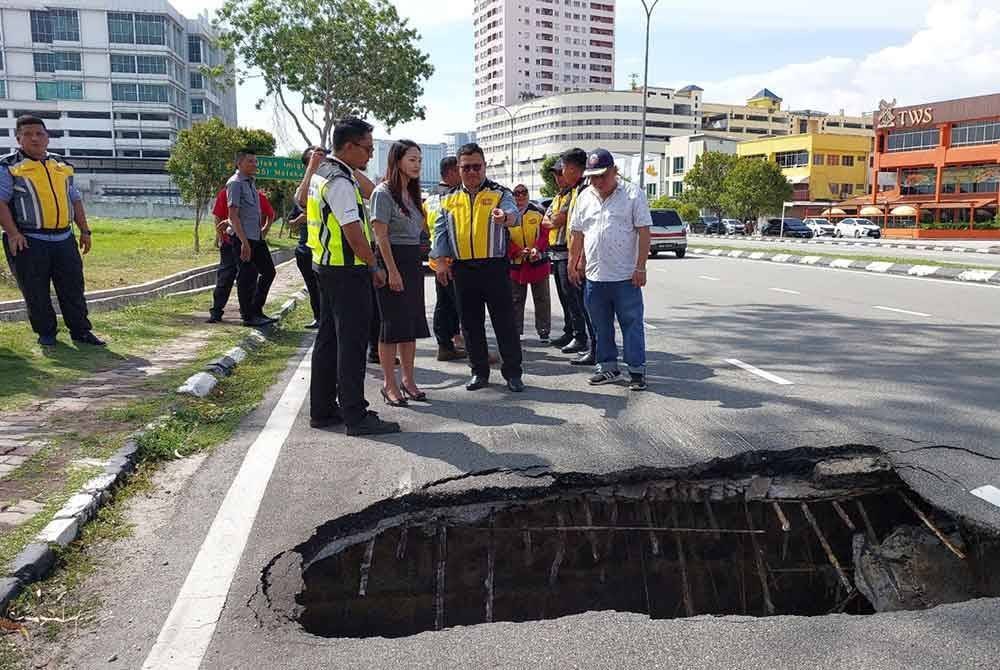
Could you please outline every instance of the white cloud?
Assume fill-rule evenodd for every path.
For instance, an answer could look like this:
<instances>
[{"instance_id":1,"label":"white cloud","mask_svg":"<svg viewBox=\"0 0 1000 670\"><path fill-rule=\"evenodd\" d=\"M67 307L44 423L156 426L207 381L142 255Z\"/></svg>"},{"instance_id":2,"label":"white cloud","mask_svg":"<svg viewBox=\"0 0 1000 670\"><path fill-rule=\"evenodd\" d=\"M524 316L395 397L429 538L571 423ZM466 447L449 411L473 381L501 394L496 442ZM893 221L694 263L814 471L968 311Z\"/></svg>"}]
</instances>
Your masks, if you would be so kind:
<instances>
[{"instance_id":1,"label":"white cloud","mask_svg":"<svg viewBox=\"0 0 1000 670\"><path fill-rule=\"evenodd\" d=\"M994 0L935 0L926 11L922 26L905 44L888 47L858 58L826 58L808 63L787 65L770 71L736 76L715 82L700 82L708 101L738 103L765 86L784 98L786 106L795 109L819 109L835 113L842 108L853 114L875 110L880 99L897 99L900 106L997 92L1000 87L1000 47L994 38L1000 29L1000 12Z\"/></svg>"}]
</instances>

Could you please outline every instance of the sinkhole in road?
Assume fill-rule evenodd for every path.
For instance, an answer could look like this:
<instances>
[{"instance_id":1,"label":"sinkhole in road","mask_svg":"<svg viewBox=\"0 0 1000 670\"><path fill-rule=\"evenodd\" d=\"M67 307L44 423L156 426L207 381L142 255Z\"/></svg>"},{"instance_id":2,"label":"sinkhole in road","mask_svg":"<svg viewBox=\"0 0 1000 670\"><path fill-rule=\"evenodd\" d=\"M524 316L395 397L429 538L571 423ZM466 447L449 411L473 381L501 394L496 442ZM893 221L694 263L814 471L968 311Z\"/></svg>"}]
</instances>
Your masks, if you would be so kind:
<instances>
[{"instance_id":1,"label":"sinkhole in road","mask_svg":"<svg viewBox=\"0 0 1000 670\"><path fill-rule=\"evenodd\" d=\"M386 502L382 507L329 523L297 551L294 605L288 615L310 633L326 637L398 637L463 625L542 620L593 611L635 612L662 619L701 615L783 615L870 614L880 611L922 608L1000 593L1000 543L994 532L957 521L921 500L879 456L846 453L834 458L798 458L750 471L704 472L695 477L609 477L595 485L555 485L538 490L484 490L452 498ZM263 578L268 603L279 601L283 581L265 571Z\"/></svg>"}]
</instances>

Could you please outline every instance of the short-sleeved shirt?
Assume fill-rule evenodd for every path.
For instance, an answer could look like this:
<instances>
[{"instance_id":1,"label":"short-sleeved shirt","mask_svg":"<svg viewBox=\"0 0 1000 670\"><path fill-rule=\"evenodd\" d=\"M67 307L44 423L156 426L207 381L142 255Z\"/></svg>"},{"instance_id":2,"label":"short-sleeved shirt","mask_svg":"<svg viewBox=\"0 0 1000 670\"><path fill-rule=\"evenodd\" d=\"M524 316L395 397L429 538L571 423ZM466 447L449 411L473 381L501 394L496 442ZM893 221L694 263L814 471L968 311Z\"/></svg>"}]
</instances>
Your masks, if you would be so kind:
<instances>
[{"instance_id":1,"label":"short-sleeved shirt","mask_svg":"<svg viewBox=\"0 0 1000 670\"><path fill-rule=\"evenodd\" d=\"M412 203L405 192L403 197L408 213L404 213L399 205L392 196L387 184L383 183L376 187L371 198L371 219L387 224L390 243L394 245L404 245L415 246L420 244L421 236L425 230L423 210L421 205Z\"/></svg>"},{"instance_id":2,"label":"short-sleeved shirt","mask_svg":"<svg viewBox=\"0 0 1000 670\"><path fill-rule=\"evenodd\" d=\"M330 161L333 165L325 167L321 166L320 172L312 178L319 179L321 183L329 182L324 194L324 199L331 213L336 219L341 227L343 227L362 220L357 193L360 188L353 174L353 169L334 157L330 157ZM350 179L335 177L331 177L331 173L339 170L344 170L351 175Z\"/></svg>"},{"instance_id":3,"label":"short-sleeved shirt","mask_svg":"<svg viewBox=\"0 0 1000 670\"><path fill-rule=\"evenodd\" d=\"M586 257L586 278L591 281L610 282L624 281L632 278L638 259L638 228L652 226L651 216L645 195L635 184L619 182L618 187L607 200L603 200L592 186L580 193L570 224L570 231L584 234L584 249Z\"/></svg>"},{"instance_id":4,"label":"short-sleeved shirt","mask_svg":"<svg viewBox=\"0 0 1000 670\"><path fill-rule=\"evenodd\" d=\"M246 236L250 240L261 240L261 232L262 214L259 195L253 178L244 176L237 172L228 181L226 186L228 207L238 209L240 223Z\"/></svg>"},{"instance_id":5,"label":"short-sleeved shirt","mask_svg":"<svg viewBox=\"0 0 1000 670\"><path fill-rule=\"evenodd\" d=\"M227 219L229 215L228 208L228 189L221 189L218 194L212 211L213 215L217 217L221 220ZM258 191L259 201L261 211L262 219L273 221L275 216L274 210L268 199L262 192ZM230 235L228 229L223 235L223 242L228 244Z\"/></svg>"}]
</instances>

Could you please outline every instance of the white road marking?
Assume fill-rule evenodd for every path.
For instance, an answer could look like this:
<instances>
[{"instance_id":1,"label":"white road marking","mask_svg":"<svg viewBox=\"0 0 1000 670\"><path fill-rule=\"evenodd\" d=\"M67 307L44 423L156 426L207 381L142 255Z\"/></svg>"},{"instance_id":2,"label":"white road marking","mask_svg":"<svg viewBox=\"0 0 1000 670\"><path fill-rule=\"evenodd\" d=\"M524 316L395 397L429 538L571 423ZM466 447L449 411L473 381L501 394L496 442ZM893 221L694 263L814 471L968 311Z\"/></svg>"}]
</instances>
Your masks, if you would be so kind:
<instances>
[{"instance_id":1,"label":"white road marking","mask_svg":"<svg viewBox=\"0 0 1000 670\"><path fill-rule=\"evenodd\" d=\"M874 306L874 309L909 315L923 317L929 317L932 315L925 313L919 312L895 308L883 306Z\"/></svg>"},{"instance_id":2,"label":"white road marking","mask_svg":"<svg viewBox=\"0 0 1000 670\"><path fill-rule=\"evenodd\" d=\"M713 281L721 281L721 279L720 278L712 277L713 276L700 275L699 278L704 280Z\"/></svg>"},{"instance_id":3,"label":"white road marking","mask_svg":"<svg viewBox=\"0 0 1000 670\"><path fill-rule=\"evenodd\" d=\"M798 291L780 288L770 288L769 290L777 292L789 294L794 295L800 295L802 294Z\"/></svg>"},{"instance_id":4,"label":"white road marking","mask_svg":"<svg viewBox=\"0 0 1000 670\"><path fill-rule=\"evenodd\" d=\"M647 322L644 322L644 326L649 329L652 330L658 330L658 327L652 325Z\"/></svg>"},{"instance_id":5,"label":"white road marking","mask_svg":"<svg viewBox=\"0 0 1000 670\"><path fill-rule=\"evenodd\" d=\"M1000 489L991 485L986 485L969 491L974 495L1000 508Z\"/></svg>"},{"instance_id":6,"label":"white road marking","mask_svg":"<svg viewBox=\"0 0 1000 670\"><path fill-rule=\"evenodd\" d=\"M143 670L198 670L211 641L276 461L308 392L312 349L309 348L263 428L247 452L242 464L225 497L154 645L142 666Z\"/></svg>"},{"instance_id":7,"label":"white road marking","mask_svg":"<svg viewBox=\"0 0 1000 670\"><path fill-rule=\"evenodd\" d=\"M792 382L773 374L762 370L756 367L736 359L726 359L726 362L771 382L781 385L792 385Z\"/></svg>"}]
</instances>

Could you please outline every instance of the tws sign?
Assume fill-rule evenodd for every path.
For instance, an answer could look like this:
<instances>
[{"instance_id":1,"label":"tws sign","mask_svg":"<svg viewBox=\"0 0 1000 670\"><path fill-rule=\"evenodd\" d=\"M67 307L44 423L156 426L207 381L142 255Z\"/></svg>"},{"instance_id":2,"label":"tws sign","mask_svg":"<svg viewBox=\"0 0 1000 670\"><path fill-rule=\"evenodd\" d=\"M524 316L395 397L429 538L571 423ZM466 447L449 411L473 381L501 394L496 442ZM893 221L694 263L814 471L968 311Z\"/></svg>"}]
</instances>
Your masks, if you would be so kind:
<instances>
[{"instance_id":1,"label":"tws sign","mask_svg":"<svg viewBox=\"0 0 1000 670\"><path fill-rule=\"evenodd\" d=\"M881 100L879 104L878 119L878 128L882 129L895 128L905 128L928 125L934 123L934 107L927 107L907 108L899 110L895 109L896 99L891 102Z\"/></svg>"}]
</instances>

